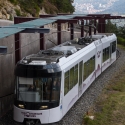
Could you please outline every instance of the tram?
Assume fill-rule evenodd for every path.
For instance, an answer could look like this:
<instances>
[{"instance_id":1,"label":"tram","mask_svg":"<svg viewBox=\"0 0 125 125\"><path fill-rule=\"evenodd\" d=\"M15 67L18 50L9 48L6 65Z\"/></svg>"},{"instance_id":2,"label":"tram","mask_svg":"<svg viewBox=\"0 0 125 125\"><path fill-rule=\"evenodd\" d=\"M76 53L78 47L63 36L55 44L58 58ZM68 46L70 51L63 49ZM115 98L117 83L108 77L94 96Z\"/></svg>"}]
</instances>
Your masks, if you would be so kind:
<instances>
[{"instance_id":1,"label":"tram","mask_svg":"<svg viewBox=\"0 0 125 125\"><path fill-rule=\"evenodd\" d=\"M61 120L68 111L87 89L98 76L116 60L117 38L115 34L111 33L112 34L102 34L92 35L87 37L77 38L65 42L59 45L54 47L47 50L40 51L36 54L28 55L18 62L15 68L15 73L16 81L15 91L14 112L14 120L21 123L25 123L27 125L34 125L38 123L45 124L57 122Z\"/></svg>"}]
</instances>

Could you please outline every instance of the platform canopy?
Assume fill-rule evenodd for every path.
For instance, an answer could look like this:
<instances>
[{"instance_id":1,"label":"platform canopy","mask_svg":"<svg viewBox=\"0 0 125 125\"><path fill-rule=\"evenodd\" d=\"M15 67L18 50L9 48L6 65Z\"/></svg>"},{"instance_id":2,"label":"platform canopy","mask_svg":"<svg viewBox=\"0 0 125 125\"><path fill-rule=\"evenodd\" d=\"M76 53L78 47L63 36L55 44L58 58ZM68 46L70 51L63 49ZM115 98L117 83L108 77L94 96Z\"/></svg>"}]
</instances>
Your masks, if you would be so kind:
<instances>
[{"instance_id":1,"label":"platform canopy","mask_svg":"<svg viewBox=\"0 0 125 125\"><path fill-rule=\"evenodd\" d=\"M23 30L25 29L12 28L0 28L0 39L6 37L7 37L14 34L22 31Z\"/></svg>"},{"instance_id":2,"label":"platform canopy","mask_svg":"<svg viewBox=\"0 0 125 125\"><path fill-rule=\"evenodd\" d=\"M62 22L64 22L68 21L70 24L71 20L73 22L74 20L74 23L77 18L77 20L80 19L92 19L93 16L98 16L96 17L100 16L98 17L102 16L106 16L106 14L100 15L94 15L78 14L70 14L72 15L68 14L70 15L63 14L65 15L58 14L60 15L57 15L50 17L35 19L31 21L29 21L22 23L16 24L9 26L5 26L0 28L0 39L14 34L19 33L36 33L34 32L43 33L48 33L49 31L49 29L41 28L39 28L39 27L49 24L56 22L60 22L58 21L63 20ZM108 15L109 17L109 14Z\"/></svg>"},{"instance_id":3,"label":"platform canopy","mask_svg":"<svg viewBox=\"0 0 125 125\"><path fill-rule=\"evenodd\" d=\"M59 16L44 18L37 19L30 21L29 21L22 23L16 24L9 26L4 26L0 28L0 39L6 37L8 37L9 36L20 32L25 33L32 33L36 32L41 33L48 33L49 31L49 29L41 28L39 28L39 27L52 23L56 22L58 20L65 20L72 19L78 16L86 16L84 15L78 15L75 14L71 15L64 15L60 16L59 14Z\"/></svg>"},{"instance_id":4,"label":"platform canopy","mask_svg":"<svg viewBox=\"0 0 125 125\"><path fill-rule=\"evenodd\" d=\"M39 18L41 19L37 19L30 21L28 21L26 22L13 25L11 26L14 27L27 28L37 28L54 22L57 20L44 19L46 18L43 19Z\"/></svg>"},{"instance_id":5,"label":"platform canopy","mask_svg":"<svg viewBox=\"0 0 125 125\"><path fill-rule=\"evenodd\" d=\"M9 36L20 32L25 33L36 33L34 32L43 33L48 33L49 31L49 29L41 28L39 28L39 27L52 23L56 21L57 20L43 19L34 19L36 20L29 21L22 23L17 24L9 26L2 26L0 29L0 39L6 37L8 37Z\"/></svg>"}]
</instances>

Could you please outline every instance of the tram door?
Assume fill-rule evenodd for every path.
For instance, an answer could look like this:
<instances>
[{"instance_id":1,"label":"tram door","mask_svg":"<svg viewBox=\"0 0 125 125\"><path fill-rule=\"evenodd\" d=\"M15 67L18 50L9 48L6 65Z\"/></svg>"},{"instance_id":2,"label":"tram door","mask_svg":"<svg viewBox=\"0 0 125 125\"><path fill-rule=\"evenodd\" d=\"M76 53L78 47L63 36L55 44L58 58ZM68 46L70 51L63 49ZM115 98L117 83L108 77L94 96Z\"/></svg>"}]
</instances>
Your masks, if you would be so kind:
<instances>
[{"instance_id":1,"label":"tram door","mask_svg":"<svg viewBox=\"0 0 125 125\"><path fill-rule=\"evenodd\" d=\"M82 60L79 64L79 82L78 93L79 97L82 93L82 84L83 78L82 80L83 72L83 62Z\"/></svg>"},{"instance_id":2,"label":"tram door","mask_svg":"<svg viewBox=\"0 0 125 125\"><path fill-rule=\"evenodd\" d=\"M102 70L102 41L101 40L97 40L95 41L96 49L96 59L95 57L96 61L96 78L101 74Z\"/></svg>"},{"instance_id":3,"label":"tram door","mask_svg":"<svg viewBox=\"0 0 125 125\"><path fill-rule=\"evenodd\" d=\"M116 41L115 41L111 43L110 44L110 63L113 63L116 58Z\"/></svg>"}]
</instances>

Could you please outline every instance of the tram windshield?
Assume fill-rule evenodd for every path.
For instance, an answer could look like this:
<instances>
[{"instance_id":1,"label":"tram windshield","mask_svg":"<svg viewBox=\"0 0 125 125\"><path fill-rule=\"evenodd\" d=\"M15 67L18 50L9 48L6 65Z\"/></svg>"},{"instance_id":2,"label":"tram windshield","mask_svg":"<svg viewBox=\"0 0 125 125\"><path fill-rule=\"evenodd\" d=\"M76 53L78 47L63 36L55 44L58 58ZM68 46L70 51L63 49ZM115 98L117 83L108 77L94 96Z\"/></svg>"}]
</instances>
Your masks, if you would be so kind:
<instances>
[{"instance_id":1,"label":"tram windshield","mask_svg":"<svg viewBox=\"0 0 125 125\"><path fill-rule=\"evenodd\" d=\"M60 77L54 78L31 78L17 77L16 82L16 92L17 98L19 101L32 102L43 102L58 101L60 96L60 89L61 81Z\"/></svg>"}]
</instances>

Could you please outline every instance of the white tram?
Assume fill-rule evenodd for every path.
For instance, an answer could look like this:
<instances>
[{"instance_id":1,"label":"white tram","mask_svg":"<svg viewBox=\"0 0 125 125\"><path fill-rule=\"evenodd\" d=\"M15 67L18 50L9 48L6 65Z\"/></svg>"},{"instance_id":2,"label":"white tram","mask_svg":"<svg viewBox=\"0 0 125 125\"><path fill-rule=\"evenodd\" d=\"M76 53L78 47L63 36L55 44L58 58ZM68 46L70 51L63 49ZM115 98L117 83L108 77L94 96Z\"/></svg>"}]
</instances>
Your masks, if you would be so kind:
<instances>
[{"instance_id":1,"label":"white tram","mask_svg":"<svg viewBox=\"0 0 125 125\"><path fill-rule=\"evenodd\" d=\"M16 81L16 85L15 94L16 94L14 104L14 120L18 122L23 123L23 122L28 125L39 123L44 124L52 123L60 121L63 117L73 105L81 96L85 91L98 76L108 67L116 60L116 51L117 39L115 34L99 34L97 35L93 35L89 37L76 39L69 41L57 46L47 50L41 51L37 54L34 54L27 56L17 63L15 70Z\"/></svg>"}]
</instances>

